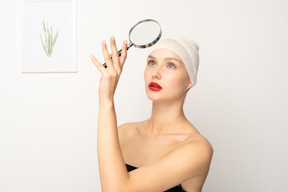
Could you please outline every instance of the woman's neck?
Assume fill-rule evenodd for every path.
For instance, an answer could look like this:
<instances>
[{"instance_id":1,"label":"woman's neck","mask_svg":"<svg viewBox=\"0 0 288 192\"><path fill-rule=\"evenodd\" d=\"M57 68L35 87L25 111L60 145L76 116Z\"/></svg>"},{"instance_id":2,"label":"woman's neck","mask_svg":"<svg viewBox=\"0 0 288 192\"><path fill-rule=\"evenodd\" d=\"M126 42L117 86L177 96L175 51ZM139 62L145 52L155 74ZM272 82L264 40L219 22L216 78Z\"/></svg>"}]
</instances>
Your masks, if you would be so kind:
<instances>
[{"instance_id":1,"label":"woman's neck","mask_svg":"<svg viewBox=\"0 0 288 192\"><path fill-rule=\"evenodd\" d=\"M149 120L151 134L156 135L158 135L162 133L172 132L177 129L179 129L179 125L186 121L187 121L183 111L183 101L166 102L162 101L154 101L152 107L152 112L151 117Z\"/></svg>"}]
</instances>

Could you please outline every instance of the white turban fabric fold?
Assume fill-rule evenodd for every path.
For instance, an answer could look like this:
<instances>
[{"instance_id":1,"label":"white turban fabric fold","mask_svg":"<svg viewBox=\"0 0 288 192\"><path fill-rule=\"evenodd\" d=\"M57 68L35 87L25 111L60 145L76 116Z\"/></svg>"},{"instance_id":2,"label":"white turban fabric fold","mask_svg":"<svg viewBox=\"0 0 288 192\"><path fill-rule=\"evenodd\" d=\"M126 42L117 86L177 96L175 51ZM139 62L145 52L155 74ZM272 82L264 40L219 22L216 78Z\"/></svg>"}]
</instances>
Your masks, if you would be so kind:
<instances>
[{"instance_id":1,"label":"white turban fabric fold","mask_svg":"<svg viewBox=\"0 0 288 192\"><path fill-rule=\"evenodd\" d=\"M189 39L183 37L173 36L169 36L162 38L153 46L153 51L154 49L163 48L168 49L172 51L178 55L182 60L185 66L192 84L195 85L197 81L197 75L199 63L199 56L198 52L199 50L199 46L193 41Z\"/></svg>"}]
</instances>

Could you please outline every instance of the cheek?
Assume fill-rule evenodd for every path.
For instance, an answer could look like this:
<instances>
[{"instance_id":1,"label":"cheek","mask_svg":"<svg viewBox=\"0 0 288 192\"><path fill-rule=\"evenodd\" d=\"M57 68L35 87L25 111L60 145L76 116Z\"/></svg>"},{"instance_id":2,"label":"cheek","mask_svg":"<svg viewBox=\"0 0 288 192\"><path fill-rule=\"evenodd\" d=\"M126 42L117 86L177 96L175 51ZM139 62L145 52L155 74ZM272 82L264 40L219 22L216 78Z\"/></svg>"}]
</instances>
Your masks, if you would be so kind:
<instances>
[{"instance_id":1,"label":"cheek","mask_svg":"<svg viewBox=\"0 0 288 192\"><path fill-rule=\"evenodd\" d=\"M147 66L144 71L144 78L145 82L148 81L151 76L151 71L150 73L149 69L147 69Z\"/></svg>"},{"instance_id":2,"label":"cheek","mask_svg":"<svg viewBox=\"0 0 288 192\"><path fill-rule=\"evenodd\" d=\"M171 77L170 82L171 83L169 83L172 89L172 90L176 91L177 89L177 92L185 92L187 88L189 85L189 78L185 76L182 75L184 74L178 74L180 75L173 76Z\"/></svg>"},{"instance_id":3,"label":"cheek","mask_svg":"<svg viewBox=\"0 0 288 192\"><path fill-rule=\"evenodd\" d=\"M145 69L144 72L144 78L145 82L146 82L148 74L147 73L147 69Z\"/></svg>"}]
</instances>

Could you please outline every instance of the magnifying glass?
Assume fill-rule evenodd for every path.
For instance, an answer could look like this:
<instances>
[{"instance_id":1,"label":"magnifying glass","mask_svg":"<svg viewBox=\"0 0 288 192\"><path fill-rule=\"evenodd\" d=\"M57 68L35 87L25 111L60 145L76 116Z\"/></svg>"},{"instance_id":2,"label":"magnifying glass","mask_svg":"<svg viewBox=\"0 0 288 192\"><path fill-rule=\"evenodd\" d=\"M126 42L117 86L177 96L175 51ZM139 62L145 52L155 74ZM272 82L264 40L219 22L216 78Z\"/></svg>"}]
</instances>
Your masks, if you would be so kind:
<instances>
[{"instance_id":1,"label":"magnifying glass","mask_svg":"<svg viewBox=\"0 0 288 192\"><path fill-rule=\"evenodd\" d=\"M131 47L133 46L139 48L146 48L150 47L158 42L161 37L162 33L162 30L160 24L156 21L152 19L146 19L136 23L130 30L129 33L129 43L127 46L127 50ZM121 56L122 48L118 53L120 57ZM107 68L106 62L102 65L106 68Z\"/></svg>"}]
</instances>

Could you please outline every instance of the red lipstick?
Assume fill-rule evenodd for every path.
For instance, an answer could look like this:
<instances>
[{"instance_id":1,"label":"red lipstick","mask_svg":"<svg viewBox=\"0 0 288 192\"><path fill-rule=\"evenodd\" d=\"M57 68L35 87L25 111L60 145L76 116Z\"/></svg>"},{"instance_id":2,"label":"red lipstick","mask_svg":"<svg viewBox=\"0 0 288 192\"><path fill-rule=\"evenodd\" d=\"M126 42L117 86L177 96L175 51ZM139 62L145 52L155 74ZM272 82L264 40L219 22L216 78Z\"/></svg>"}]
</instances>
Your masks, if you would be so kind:
<instances>
[{"instance_id":1,"label":"red lipstick","mask_svg":"<svg viewBox=\"0 0 288 192\"><path fill-rule=\"evenodd\" d=\"M151 82L148 86L150 90L155 91L160 91L162 88L160 85L154 82Z\"/></svg>"}]
</instances>

